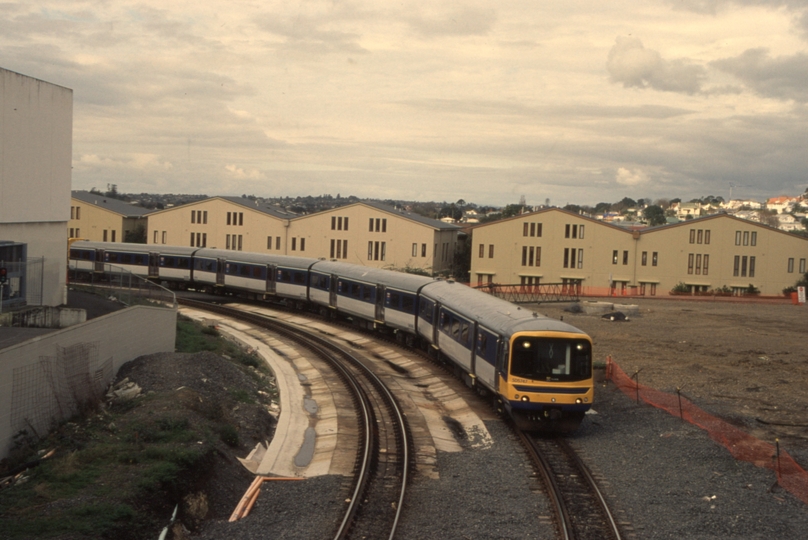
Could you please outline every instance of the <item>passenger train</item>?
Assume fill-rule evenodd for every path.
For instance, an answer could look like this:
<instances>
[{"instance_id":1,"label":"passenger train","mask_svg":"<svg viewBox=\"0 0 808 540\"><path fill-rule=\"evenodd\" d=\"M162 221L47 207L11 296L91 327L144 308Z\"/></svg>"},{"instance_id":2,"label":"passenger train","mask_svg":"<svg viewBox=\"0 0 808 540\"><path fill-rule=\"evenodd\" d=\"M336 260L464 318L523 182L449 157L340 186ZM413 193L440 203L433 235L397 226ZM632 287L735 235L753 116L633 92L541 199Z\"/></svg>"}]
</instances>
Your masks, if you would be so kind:
<instances>
[{"instance_id":1,"label":"passenger train","mask_svg":"<svg viewBox=\"0 0 808 540\"><path fill-rule=\"evenodd\" d=\"M112 265L149 279L166 283L173 288L232 293L317 311L325 315L348 318L361 327L395 334L398 340L410 346L420 346L453 366L469 386L492 397L521 429L569 432L576 428L592 404L594 394L592 340L585 333L561 321L548 318L456 282L326 260L202 248L139 244L100 243L77 241L70 247L70 268L77 272L103 272Z\"/></svg>"}]
</instances>

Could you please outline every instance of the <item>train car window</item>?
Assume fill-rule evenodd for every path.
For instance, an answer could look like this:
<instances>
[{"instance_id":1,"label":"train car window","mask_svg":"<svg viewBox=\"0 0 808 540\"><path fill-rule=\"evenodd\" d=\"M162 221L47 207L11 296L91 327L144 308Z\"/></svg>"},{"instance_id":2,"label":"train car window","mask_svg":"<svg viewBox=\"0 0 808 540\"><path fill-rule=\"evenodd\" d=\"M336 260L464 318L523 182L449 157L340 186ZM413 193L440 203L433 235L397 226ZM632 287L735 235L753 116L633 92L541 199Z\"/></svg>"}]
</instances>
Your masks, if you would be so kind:
<instances>
[{"instance_id":1,"label":"train car window","mask_svg":"<svg viewBox=\"0 0 808 540\"><path fill-rule=\"evenodd\" d=\"M132 258L133 258L131 254L124 254L121 256L121 260L122 264L132 264Z\"/></svg>"},{"instance_id":2,"label":"train car window","mask_svg":"<svg viewBox=\"0 0 808 540\"><path fill-rule=\"evenodd\" d=\"M375 301L375 287L368 285L363 288L363 300L367 302L374 303Z\"/></svg>"},{"instance_id":3,"label":"train car window","mask_svg":"<svg viewBox=\"0 0 808 540\"><path fill-rule=\"evenodd\" d=\"M591 349L589 343L583 340L545 339L538 337L531 336L515 340L512 353L511 372L514 376L537 380L556 381L574 381L586 379L591 376Z\"/></svg>"},{"instance_id":4,"label":"train car window","mask_svg":"<svg viewBox=\"0 0 808 540\"><path fill-rule=\"evenodd\" d=\"M159 266L162 267L173 266L171 259L162 255L159 259Z\"/></svg>"},{"instance_id":5,"label":"train car window","mask_svg":"<svg viewBox=\"0 0 808 540\"><path fill-rule=\"evenodd\" d=\"M422 297L420 301L419 312L419 317L429 324L433 324L434 315L434 302L433 302Z\"/></svg>"},{"instance_id":6,"label":"train car window","mask_svg":"<svg viewBox=\"0 0 808 540\"><path fill-rule=\"evenodd\" d=\"M450 330L451 318L447 312L441 310L440 315L440 328L444 333L449 334Z\"/></svg>"},{"instance_id":7,"label":"train car window","mask_svg":"<svg viewBox=\"0 0 808 540\"><path fill-rule=\"evenodd\" d=\"M295 284L305 284L306 282L306 273L302 272L294 272L293 276Z\"/></svg>"},{"instance_id":8,"label":"train car window","mask_svg":"<svg viewBox=\"0 0 808 540\"><path fill-rule=\"evenodd\" d=\"M249 276L251 272L251 269L249 265L243 264L241 264L239 270L239 274L242 276Z\"/></svg>"},{"instance_id":9,"label":"train car window","mask_svg":"<svg viewBox=\"0 0 808 540\"><path fill-rule=\"evenodd\" d=\"M115 263L119 262L120 258L118 253L114 253L107 252L106 254L108 263L109 262Z\"/></svg>"},{"instance_id":10,"label":"train car window","mask_svg":"<svg viewBox=\"0 0 808 540\"><path fill-rule=\"evenodd\" d=\"M468 347L469 343L469 323L464 321L463 321L461 325L460 336L460 343L467 347Z\"/></svg>"},{"instance_id":11,"label":"train car window","mask_svg":"<svg viewBox=\"0 0 808 540\"><path fill-rule=\"evenodd\" d=\"M277 272L277 281L279 282L290 283L292 282L292 278L291 273L289 270L283 270L279 269Z\"/></svg>"},{"instance_id":12,"label":"train car window","mask_svg":"<svg viewBox=\"0 0 808 540\"><path fill-rule=\"evenodd\" d=\"M460 321L454 318L452 318L451 323L451 334L453 338L457 341L459 340L460 330L460 325L461 327Z\"/></svg>"},{"instance_id":13,"label":"train car window","mask_svg":"<svg viewBox=\"0 0 808 540\"><path fill-rule=\"evenodd\" d=\"M231 263L226 263L225 268L225 273L228 274L228 275L234 273L232 272L231 271ZM235 270L234 268L233 270Z\"/></svg>"},{"instance_id":14,"label":"train car window","mask_svg":"<svg viewBox=\"0 0 808 540\"><path fill-rule=\"evenodd\" d=\"M358 299L362 297L362 289L361 285L356 283L352 283L351 286L351 296Z\"/></svg>"},{"instance_id":15,"label":"train car window","mask_svg":"<svg viewBox=\"0 0 808 540\"><path fill-rule=\"evenodd\" d=\"M403 295L402 300L402 311L410 314L414 314L415 308L415 297L411 295Z\"/></svg>"},{"instance_id":16,"label":"train car window","mask_svg":"<svg viewBox=\"0 0 808 540\"><path fill-rule=\"evenodd\" d=\"M181 257L177 259L177 267L180 268L185 269L189 269L190 265L190 258Z\"/></svg>"},{"instance_id":17,"label":"train car window","mask_svg":"<svg viewBox=\"0 0 808 540\"><path fill-rule=\"evenodd\" d=\"M394 309L399 309L401 301L401 297L399 293L395 292L388 292L386 295L386 301L385 305L393 308Z\"/></svg>"},{"instance_id":18,"label":"train car window","mask_svg":"<svg viewBox=\"0 0 808 540\"><path fill-rule=\"evenodd\" d=\"M264 278L263 268L259 266L253 266L252 269L252 277L260 279Z\"/></svg>"}]
</instances>

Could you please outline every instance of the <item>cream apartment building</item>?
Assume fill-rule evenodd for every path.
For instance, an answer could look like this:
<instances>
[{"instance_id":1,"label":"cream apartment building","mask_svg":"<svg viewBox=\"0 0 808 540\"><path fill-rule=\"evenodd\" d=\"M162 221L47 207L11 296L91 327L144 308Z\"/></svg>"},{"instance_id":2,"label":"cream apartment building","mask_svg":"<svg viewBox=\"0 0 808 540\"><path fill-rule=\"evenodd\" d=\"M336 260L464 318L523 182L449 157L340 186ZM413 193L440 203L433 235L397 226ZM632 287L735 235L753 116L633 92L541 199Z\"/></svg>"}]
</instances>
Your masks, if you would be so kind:
<instances>
[{"instance_id":1,"label":"cream apartment building","mask_svg":"<svg viewBox=\"0 0 808 540\"><path fill-rule=\"evenodd\" d=\"M289 223L296 215L270 205L245 198L224 196L217 196L199 201L150 213L148 216L147 243L153 244L216 248L237 251L285 253L289 240Z\"/></svg>"},{"instance_id":2,"label":"cream apartment building","mask_svg":"<svg viewBox=\"0 0 808 540\"><path fill-rule=\"evenodd\" d=\"M294 219L290 226L291 241L289 255L301 254L299 246L306 246L306 255L315 257L380 268L403 270L408 269L418 269L428 273L451 273L460 227L381 204L366 202L359 202L353 204Z\"/></svg>"},{"instance_id":3,"label":"cream apartment building","mask_svg":"<svg viewBox=\"0 0 808 540\"><path fill-rule=\"evenodd\" d=\"M151 213L148 217L148 243L202 247L337 260L361 265L394 269L416 268L429 272L451 272L459 227L398 210L385 205L362 202L305 216L290 213L273 206L238 197L212 197L205 200Z\"/></svg>"},{"instance_id":4,"label":"cream apartment building","mask_svg":"<svg viewBox=\"0 0 808 540\"><path fill-rule=\"evenodd\" d=\"M593 293L665 295L680 282L687 284L693 292L710 290L726 286L738 293L752 284L764 295L780 295L783 288L793 285L804 272L808 253L808 239L789 234L760 224L720 214L640 231L621 228L560 209L553 208L475 227L472 232L471 284L493 283L514 284L563 283L585 287Z\"/></svg>"},{"instance_id":5,"label":"cream apartment building","mask_svg":"<svg viewBox=\"0 0 808 540\"><path fill-rule=\"evenodd\" d=\"M100 242L125 242L128 235L134 231L139 225L145 228L147 223L146 216L150 210L132 205L126 202L106 197L104 195L85 191L72 191L71 195L70 218L68 225L68 237Z\"/></svg>"}]
</instances>

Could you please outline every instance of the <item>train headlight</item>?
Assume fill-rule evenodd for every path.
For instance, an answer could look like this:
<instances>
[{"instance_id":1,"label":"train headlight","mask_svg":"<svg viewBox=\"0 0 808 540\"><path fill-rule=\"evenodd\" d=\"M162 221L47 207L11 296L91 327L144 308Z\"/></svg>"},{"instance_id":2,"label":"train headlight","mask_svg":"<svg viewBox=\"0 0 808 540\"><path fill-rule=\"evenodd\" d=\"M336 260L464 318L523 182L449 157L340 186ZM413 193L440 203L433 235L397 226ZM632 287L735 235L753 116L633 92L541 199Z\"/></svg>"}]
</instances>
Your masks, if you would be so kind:
<instances>
[{"instance_id":1,"label":"train headlight","mask_svg":"<svg viewBox=\"0 0 808 540\"><path fill-rule=\"evenodd\" d=\"M524 402L529 402L529 396L525 395L524 394L521 398L521 401Z\"/></svg>"},{"instance_id":2,"label":"train headlight","mask_svg":"<svg viewBox=\"0 0 808 540\"><path fill-rule=\"evenodd\" d=\"M556 402L556 398L551 398L551 402L554 403Z\"/></svg>"},{"instance_id":3,"label":"train headlight","mask_svg":"<svg viewBox=\"0 0 808 540\"><path fill-rule=\"evenodd\" d=\"M580 404L582 403L582 399L581 398L577 398L576 400L576 404Z\"/></svg>"},{"instance_id":4,"label":"train headlight","mask_svg":"<svg viewBox=\"0 0 808 540\"><path fill-rule=\"evenodd\" d=\"M522 341L522 346L524 349L528 349L531 348L531 342L529 341L524 341L523 343Z\"/></svg>"}]
</instances>

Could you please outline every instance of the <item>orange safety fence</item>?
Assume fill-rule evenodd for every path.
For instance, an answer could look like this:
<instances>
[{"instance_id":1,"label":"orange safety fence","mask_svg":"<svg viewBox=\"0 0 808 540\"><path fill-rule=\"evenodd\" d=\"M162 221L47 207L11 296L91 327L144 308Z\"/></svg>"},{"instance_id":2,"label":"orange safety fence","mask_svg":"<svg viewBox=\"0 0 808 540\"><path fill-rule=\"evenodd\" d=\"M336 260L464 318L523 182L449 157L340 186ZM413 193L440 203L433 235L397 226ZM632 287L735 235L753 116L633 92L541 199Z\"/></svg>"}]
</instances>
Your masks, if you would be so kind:
<instances>
[{"instance_id":1,"label":"orange safety fence","mask_svg":"<svg viewBox=\"0 0 808 540\"><path fill-rule=\"evenodd\" d=\"M606 379L611 381L630 398L636 399L680 417L706 431L710 438L727 448L734 458L774 471L779 485L806 504L808 504L808 472L801 468L788 453L776 446L758 439L704 411L679 394L672 394L639 384L625 373L609 355L606 365Z\"/></svg>"}]
</instances>

